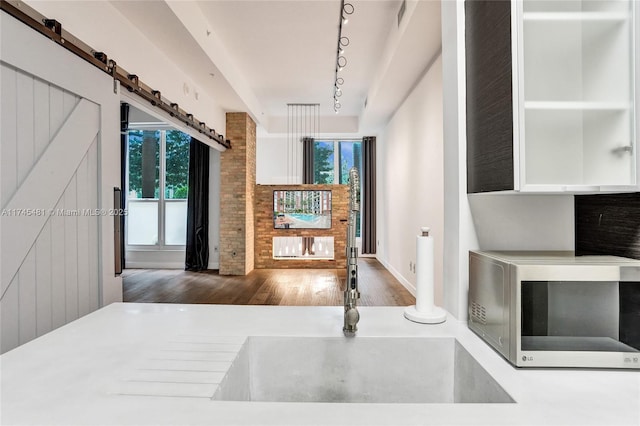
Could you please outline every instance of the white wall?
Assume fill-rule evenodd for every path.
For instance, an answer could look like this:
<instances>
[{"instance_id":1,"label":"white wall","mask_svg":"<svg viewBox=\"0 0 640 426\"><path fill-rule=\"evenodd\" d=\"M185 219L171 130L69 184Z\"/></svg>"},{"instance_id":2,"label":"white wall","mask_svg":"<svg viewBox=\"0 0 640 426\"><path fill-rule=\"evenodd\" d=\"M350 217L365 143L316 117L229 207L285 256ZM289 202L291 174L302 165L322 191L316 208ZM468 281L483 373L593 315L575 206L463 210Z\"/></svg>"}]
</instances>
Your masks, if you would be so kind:
<instances>
[{"instance_id":1,"label":"white wall","mask_svg":"<svg viewBox=\"0 0 640 426\"><path fill-rule=\"evenodd\" d=\"M303 150L302 143L291 142L287 136L258 135L256 147L256 178L257 184L300 184L302 181L302 174Z\"/></svg>"},{"instance_id":2,"label":"white wall","mask_svg":"<svg viewBox=\"0 0 640 426\"><path fill-rule=\"evenodd\" d=\"M416 263L416 237L423 226L430 226L435 245L435 270L436 304L442 304L444 220L443 198L444 178L443 170L442 61L439 56L432 64L415 88L393 116L377 139L377 221L378 225L377 236L379 241L377 257L400 281L412 291L415 287L415 273L408 265Z\"/></svg>"},{"instance_id":3,"label":"white wall","mask_svg":"<svg viewBox=\"0 0 640 426\"><path fill-rule=\"evenodd\" d=\"M480 249L487 250L574 250L574 200L572 195L533 195L511 194L476 194L467 196L475 231Z\"/></svg>"},{"instance_id":4,"label":"white wall","mask_svg":"<svg viewBox=\"0 0 640 426\"><path fill-rule=\"evenodd\" d=\"M462 0L442 1L441 17L442 22L443 112L444 168L445 172L444 189L445 232L443 277L444 283L444 307L454 316L459 318L466 310L468 282L467 249L477 249L478 244L466 195L466 135L465 112L464 26L459 23L464 13L464 4Z\"/></svg>"}]
</instances>

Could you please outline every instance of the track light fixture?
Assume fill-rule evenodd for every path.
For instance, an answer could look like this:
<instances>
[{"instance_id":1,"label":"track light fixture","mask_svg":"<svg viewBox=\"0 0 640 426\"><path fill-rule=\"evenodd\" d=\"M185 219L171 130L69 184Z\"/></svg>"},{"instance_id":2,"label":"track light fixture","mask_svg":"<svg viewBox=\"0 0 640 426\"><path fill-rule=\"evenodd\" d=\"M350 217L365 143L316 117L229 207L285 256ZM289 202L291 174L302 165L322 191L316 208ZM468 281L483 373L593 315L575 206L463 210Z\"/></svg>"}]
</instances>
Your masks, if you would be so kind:
<instances>
[{"instance_id":1,"label":"track light fixture","mask_svg":"<svg viewBox=\"0 0 640 426\"><path fill-rule=\"evenodd\" d=\"M349 15L353 14L355 9L351 3L347 3L343 0L341 0L340 11L340 15L338 35L334 87L334 110L337 114L342 106L338 98L343 95L341 87L344 83L344 79L342 77L338 77L338 73L344 69L347 64L347 60L345 56L345 48L349 45L350 41L348 37L342 35L342 27L348 23Z\"/></svg>"},{"instance_id":2,"label":"track light fixture","mask_svg":"<svg viewBox=\"0 0 640 426\"><path fill-rule=\"evenodd\" d=\"M346 58L343 56L339 56L337 62L339 69L340 70L341 70L346 66L347 62Z\"/></svg>"},{"instance_id":3,"label":"track light fixture","mask_svg":"<svg viewBox=\"0 0 640 426\"><path fill-rule=\"evenodd\" d=\"M342 55L343 55L345 51L345 47L349 45L350 40L346 36L342 36L339 40L339 54Z\"/></svg>"},{"instance_id":4,"label":"track light fixture","mask_svg":"<svg viewBox=\"0 0 640 426\"><path fill-rule=\"evenodd\" d=\"M349 3L345 3L342 7L342 12L341 16L342 18L342 24L345 25L348 23L348 15L351 15L354 11L354 7L353 5Z\"/></svg>"}]
</instances>

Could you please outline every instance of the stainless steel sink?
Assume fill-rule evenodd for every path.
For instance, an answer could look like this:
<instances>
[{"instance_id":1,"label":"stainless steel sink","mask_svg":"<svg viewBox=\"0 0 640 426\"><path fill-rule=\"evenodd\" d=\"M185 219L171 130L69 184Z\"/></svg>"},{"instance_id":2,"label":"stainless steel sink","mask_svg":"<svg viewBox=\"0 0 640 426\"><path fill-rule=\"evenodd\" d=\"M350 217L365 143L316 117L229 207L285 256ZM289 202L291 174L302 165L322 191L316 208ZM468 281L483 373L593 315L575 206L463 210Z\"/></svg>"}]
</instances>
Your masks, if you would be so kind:
<instances>
[{"instance_id":1,"label":"stainless steel sink","mask_svg":"<svg viewBox=\"0 0 640 426\"><path fill-rule=\"evenodd\" d=\"M369 338L249 337L214 395L214 400L239 401L374 403L511 403L515 402L507 393L454 338Z\"/></svg>"}]
</instances>

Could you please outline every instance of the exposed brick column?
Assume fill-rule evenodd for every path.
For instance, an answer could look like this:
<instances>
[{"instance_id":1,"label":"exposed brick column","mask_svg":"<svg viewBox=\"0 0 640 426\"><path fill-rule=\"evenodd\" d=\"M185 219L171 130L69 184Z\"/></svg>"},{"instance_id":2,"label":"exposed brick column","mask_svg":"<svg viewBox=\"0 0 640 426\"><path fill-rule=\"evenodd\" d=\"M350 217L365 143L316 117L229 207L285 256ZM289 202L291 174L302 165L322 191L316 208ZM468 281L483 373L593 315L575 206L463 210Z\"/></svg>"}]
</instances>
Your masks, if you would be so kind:
<instances>
[{"instance_id":1,"label":"exposed brick column","mask_svg":"<svg viewBox=\"0 0 640 426\"><path fill-rule=\"evenodd\" d=\"M226 113L226 136L232 143L232 148L221 153L220 230L220 265L219 270L221 275L245 275L254 269L254 197L256 181L256 124L247 113Z\"/></svg>"}]
</instances>

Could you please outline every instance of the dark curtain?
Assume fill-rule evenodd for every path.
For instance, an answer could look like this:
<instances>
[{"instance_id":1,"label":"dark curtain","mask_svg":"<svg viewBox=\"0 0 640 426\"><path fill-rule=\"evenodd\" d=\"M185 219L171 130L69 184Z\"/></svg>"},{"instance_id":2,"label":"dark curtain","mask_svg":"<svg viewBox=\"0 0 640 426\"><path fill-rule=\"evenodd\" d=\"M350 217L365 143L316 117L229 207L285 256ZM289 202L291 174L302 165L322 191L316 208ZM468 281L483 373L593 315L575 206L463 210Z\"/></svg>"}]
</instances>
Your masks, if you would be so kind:
<instances>
[{"instance_id":1,"label":"dark curtain","mask_svg":"<svg viewBox=\"0 0 640 426\"><path fill-rule=\"evenodd\" d=\"M207 270L209 257L208 236L209 204L209 161L210 147L192 137L190 145L188 195L186 253L185 270L194 271Z\"/></svg>"},{"instance_id":2,"label":"dark curtain","mask_svg":"<svg viewBox=\"0 0 640 426\"><path fill-rule=\"evenodd\" d=\"M120 115L121 146L121 205L122 210L127 208L126 203L127 193L126 189L127 159L127 155L128 151L127 146L127 134L129 123L129 104L125 103L121 103ZM121 268L125 270L125 216L120 214L120 246Z\"/></svg>"},{"instance_id":3,"label":"dark curtain","mask_svg":"<svg viewBox=\"0 0 640 426\"><path fill-rule=\"evenodd\" d=\"M314 184L314 139L305 137L303 140L303 175L302 184Z\"/></svg>"},{"instance_id":4,"label":"dark curtain","mask_svg":"<svg viewBox=\"0 0 640 426\"><path fill-rule=\"evenodd\" d=\"M362 143L362 177L363 193L362 197L363 203L363 209L361 229L362 245L362 254L376 254L376 234L376 137L364 137Z\"/></svg>"},{"instance_id":5,"label":"dark curtain","mask_svg":"<svg viewBox=\"0 0 640 426\"><path fill-rule=\"evenodd\" d=\"M303 140L303 175L302 184L314 184L314 139L306 137ZM313 249L314 237L302 237L302 252L310 255L315 254Z\"/></svg>"}]
</instances>

